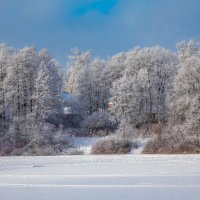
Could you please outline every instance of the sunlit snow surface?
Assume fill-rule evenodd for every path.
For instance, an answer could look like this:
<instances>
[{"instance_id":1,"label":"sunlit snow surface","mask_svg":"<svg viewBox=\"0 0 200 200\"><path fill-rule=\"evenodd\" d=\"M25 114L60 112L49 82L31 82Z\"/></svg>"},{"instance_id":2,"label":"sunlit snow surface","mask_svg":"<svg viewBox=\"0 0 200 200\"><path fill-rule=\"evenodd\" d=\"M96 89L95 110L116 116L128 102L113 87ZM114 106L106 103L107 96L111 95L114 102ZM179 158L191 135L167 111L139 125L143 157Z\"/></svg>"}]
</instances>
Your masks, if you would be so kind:
<instances>
[{"instance_id":1,"label":"sunlit snow surface","mask_svg":"<svg viewBox=\"0 0 200 200\"><path fill-rule=\"evenodd\" d=\"M146 155L133 155L111 156L99 156L86 155L82 156L69 156L47 157L0 157L0 200L80 200L144 200L200 200L200 156L191 155L181 156L176 156L156 155L152 156Z\"/></svg>"}]
</instances>

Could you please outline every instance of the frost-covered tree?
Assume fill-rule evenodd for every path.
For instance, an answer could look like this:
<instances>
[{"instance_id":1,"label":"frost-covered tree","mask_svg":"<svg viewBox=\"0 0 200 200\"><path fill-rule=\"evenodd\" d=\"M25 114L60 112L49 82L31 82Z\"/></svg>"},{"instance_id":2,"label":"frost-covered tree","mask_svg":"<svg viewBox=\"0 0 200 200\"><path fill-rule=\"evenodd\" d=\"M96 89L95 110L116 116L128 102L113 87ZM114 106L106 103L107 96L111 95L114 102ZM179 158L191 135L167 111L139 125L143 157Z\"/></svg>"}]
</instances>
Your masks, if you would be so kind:
<instances>
[{"instance_id":1,"label":"frost-covered tree","mask_svg":"<svg viewBox=\"0 0 200 200\"><path fill-rule=\"evenodd\" d=\"M94 112L100 111L104 111L107 109L108 101L108 92L106 86L106 84L103 71L105 67L105 63L99 59L96 59L90 63L87 67L83 68L82 73L81 71L80 76L79 83L80 81L79 88L79 94L78 98L81 103L82 101L83 111L86 113L91 114Z\"/></svg>"},{"instance_id":2,"label":"frost-covered tree","mask_svg":"<svg viewBox=\"0 0 200 200\"><path fill-rule=\"evenodd\" d=\"M7 121L6 120L6 86L5 81L7 74L7 68L8 64L10 61L13 54L13 49L10 48L3 44L1 44L0 47L0 135L3 134L3 135L5 134Z\"/></svg>"},{"instance_id":3,"label":"frost-covered tree","mask_svg":"<svg viewBox=\"0 0 200 200\"><path fill-rule=\"evenodd\" d=\"M67 74L65 86L66 91L75 96L78 95L79 95L79 87L80 81L79 81L82 70L88 66L90 62L90 52L83 52L78 49L73 49L72 51L72 55L70 56L68 56L68 62L67 66L69 69L67 72Z\"/></svg>"},{"instance_id":4,"label":"frost-covered tree","mask_svg":"<svg viewBox=\"0 0 200 200\"><path fill-rule=\"evenodd\" d=\"M191 40L187 43L183 42L177 44L179 64L178 65L178 73L175 78L173 96L171 100L171 110L173 115L173 119L175 123L186 123L191 128L195 128L199 127L200 119L200 97L199 93L200 87L200 50L199 43L195 42Z\"/></svg>"},{"instance_id":5,"label":"frost-covered tree","mask_svg":"<svg viewBox=\"0 0 200 200\"><path fill-rule=\"evenodd\" d=\"M127 57L126 53L122 52L120 53L119 53L113 56L107 60L105 72L107 86L112 87L112 83L116 80L122 78L124 69L125 69L125 65L126 55Z\"/></svg>"},{"instance_id":6,"label":"frost-covered tree","mask_svg":"<svg viewBox=\"0 0 200 200\"><path fill-rule=\"evenodd\" d=\"M94 107L96 111L107 111L108 107L109 100L110 96L110 86L108 83L108 79L106 65L107 65L106 61L98 59L95 59L91 64L92 78L92 82L94 90Z\"/></svg>"},{"instance_id":7,"label":"frost-covered tree","mask_svg":"<svg viewBox=\"0 0 200 200\"><path fill-rule=\"evenodd\" d=\"M90 52L83 52L78 49L73 49L72 51L72 55L70 56L68 56L68 61L67 65L68 69L66 77L65 87L65 91L69 93L72 97L73 95L74 102L76 102L76 107L80 108L79 109L79 112L82 113L87 112L84 110L85 100L80 99L83 97L83 91L89 80L89 73L87 73L87 71L89 72L88 68L91 61L91 57ZM90 92L90 89L89 91L86 92Z\"/></svg>"},{"instance_id":8,"label":"frost-covered tree","mask_svg":"<svg viewBox=\"0 0 200 200\"><path fill-rule=\"evenodd\" d=\"M151 120L155 120L166 114L167 110L166 105L166 96L169 91L171 87L171 83L175 69L176 63L176 58L173 53L169 51L159 47L155 47L151 48L147 48L141 49L137 48L132 50L127 53L125 63L125 69L121 78L114 81L112 90L111 91L112 96L111 100L116 103L113 111L119 120L126 118L133 126L141 124L150 122Z\"/></svg>"},{"instance_id":9,"label":"frost-covered tree","mask_svg":"<svg viewBox=\"0 0 200 200\"><path fill-rule=\"evenodd\" d=\"M7 99L7 106L9 109L9 115L12 120L13 118L14 117L26 117L26 115L32 112L33 112L33 102L32 97L34 90L34 83L38 64L39 64L36 50L33 48L25 48L21 50L13 57L13 58L9 64L8 68L9 72L7 75L6 79Z\"/></svg>"},{"instance_id":10,"label":"frost-covered tree","mask_svg":"<svg viewBox=\"0 0 200 200\"><path fill-rule=\"evenodd\" d=\"M69 56L70 60L68 64L70 67L67 77L66 88L67 92L68 92L76 98L80 105L80 112L83 114L92 114L93 112L102 111L107 109L109 94L108 96L109 91L106 83L106 78L104 70L105 70L105 61L99 59L91 60L91 56L89 52L83 52L76 50L73 52L73 56Z\"/></svg>"},{"instance_id":11,"label":"frost-covered tree","mask_svg":"<svg viewBox=\"0 0 200 200\"><path fill-rule=\"evenodd\" d=\"M34 100L34 114L36 118L36 119L43 120L62 112L62 101L60 95L62 83L61 77L59 73L58 67L56 62L51 56L48 52L47 50L42 50L39 54L39 56L40 62L35 81L33 98Z\"/></svg>"}]
</instances>

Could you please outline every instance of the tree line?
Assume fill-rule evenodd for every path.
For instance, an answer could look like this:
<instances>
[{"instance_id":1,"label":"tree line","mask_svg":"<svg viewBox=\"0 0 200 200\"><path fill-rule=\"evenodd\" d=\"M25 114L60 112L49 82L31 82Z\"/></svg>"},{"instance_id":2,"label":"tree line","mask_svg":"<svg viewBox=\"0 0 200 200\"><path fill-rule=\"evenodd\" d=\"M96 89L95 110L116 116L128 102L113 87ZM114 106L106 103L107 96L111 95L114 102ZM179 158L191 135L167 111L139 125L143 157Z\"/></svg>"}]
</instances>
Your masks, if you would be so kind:
<instances>
[{"instance_id":1,"label":"tree line","mask_svg":"<svg viewBox=\"0 0 200 200\"><path fill-rule=\"evenodd\" d=\"M26 147L32 145L38 148L47 146L51 149L61 143L61 139L57 136L65 131L60 125L63 121L64 100L62 99L61 92L64 91L74 98L69 98L67 104L72 110L81 115L83 119L80 124L80 129L97 131L104 130L107 134L113 132L122 137L126 137L130 136L135 137L145 129L151 132L156 132L155 127L159 125L164 135L174 134L177 135L181 132L182 136L199 136L200 108L200 97L199 93L200 85L200 48L199 43L192 40L188 42L181 42L177 44L177 51L173 52L167 49L158 46L141 48L137 47L126 52L122 52L106 59L97 58L93 58L90 52L77 49L72 50L72 54L68 58L66 72L63 72L58 62L52 57L48 51L44 49L39 52L32 47L28 47L18 50L12 48L5 45L0 45L0 125L1 151L7 154L19 148L25 151ZM33 152L37 151L33 148Z\"/></svg>"},{"instance_id":2,"label":"tree line","mask_svg":"<svg viewBox=\"0 0 200 200\"><path fill-rule=\"evenodd\" d=\"M140 135L144 132L149 132L153 139L152 133L159 134L162 132L164 138L168 141L173 137L174 149L178 142L181 144L187 140L189 146L198 146L199 152L199 140L198 142L200 115L200 95L199 91L200 87L200 47L198 42L192 40L188 42L184 41L177 43L177 51L172 51L158 46L141 48L137 47L125 52L119 53L107 59L92 58L90 52L85 52L75 49L69 59L69 68L66 80L66 90L76 97L81 113L86 116L96 116L102 112L110 114L113 119L117 122L117 128L115 132L122 136L128 137ZM85 123L91 128L93 124L91 117ZM159 135L154 144L160 143L161 138ZM108 108L108 103L112 103L112 109ZM160 144L165 147L170 144ZM154 149L153 153L157 152Z\"/></svg>"}]
</instances>

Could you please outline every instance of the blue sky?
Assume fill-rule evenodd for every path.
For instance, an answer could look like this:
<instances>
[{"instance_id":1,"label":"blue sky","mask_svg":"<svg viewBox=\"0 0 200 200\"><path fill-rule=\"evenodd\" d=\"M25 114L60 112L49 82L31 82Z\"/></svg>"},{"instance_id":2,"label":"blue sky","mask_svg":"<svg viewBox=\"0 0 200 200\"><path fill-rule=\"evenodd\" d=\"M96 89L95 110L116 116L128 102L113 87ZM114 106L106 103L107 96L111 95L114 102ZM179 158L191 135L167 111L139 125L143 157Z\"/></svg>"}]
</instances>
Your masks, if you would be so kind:
<instances>
[{"instance_id":1,"label":"blue sky","mask_svg":"<svg viewBox=\"0 0 200 200\"><path fill-rule=\"evenodd\" d=\"M177 41L193 39L200 41L200 0L9 0L0 0L0 43L6 43L11 46L19 48L29 45L36 47L39 51L42 48L47 48L58 61L65 65L67 56L72 48L76 47L85 50L93 50L93 55L105 58L118 52L125 51L135 46L149 46L160 45L167 48L174 49Z\"/></svg>"}]
</instances>

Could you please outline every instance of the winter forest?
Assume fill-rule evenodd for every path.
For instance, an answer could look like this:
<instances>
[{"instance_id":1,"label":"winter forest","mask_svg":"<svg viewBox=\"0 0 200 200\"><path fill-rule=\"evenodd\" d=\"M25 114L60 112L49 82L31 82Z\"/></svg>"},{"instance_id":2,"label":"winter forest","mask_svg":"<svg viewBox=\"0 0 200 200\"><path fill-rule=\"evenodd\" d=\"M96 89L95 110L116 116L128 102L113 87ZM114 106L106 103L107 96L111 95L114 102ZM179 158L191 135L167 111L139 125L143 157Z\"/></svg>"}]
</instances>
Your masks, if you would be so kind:
<instances>
[{"instance_id":1,"label":"winter forest","mask_svg":"<svg viewBox=\"0 0 200 200\"><path fill-rule=\"evenodd\" d=\"M199 43L192 40L176 43L177 50L173 51L158 46L141 48L137 47L105 59L93 58L90 51L82 51L74 48L67 60L67 67L62 67L46 49L39 51L31 47L26 47L22 49L15 49L4 44L0 45L0 155L50 155L83 154L80 150L74 148L73 141L81 137L89 137L100 138L93 144L90 154L126 154L139 147L142 141L146 141L141 153L165 154L180 153L200 153L200 132L199 128L200 118L200 48Z\"/></svg>"}]
</instances>

